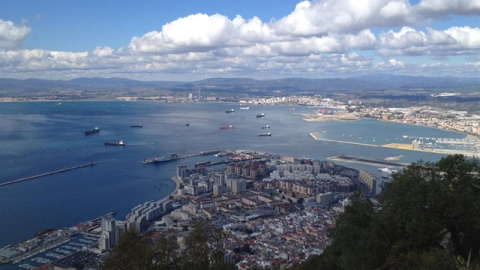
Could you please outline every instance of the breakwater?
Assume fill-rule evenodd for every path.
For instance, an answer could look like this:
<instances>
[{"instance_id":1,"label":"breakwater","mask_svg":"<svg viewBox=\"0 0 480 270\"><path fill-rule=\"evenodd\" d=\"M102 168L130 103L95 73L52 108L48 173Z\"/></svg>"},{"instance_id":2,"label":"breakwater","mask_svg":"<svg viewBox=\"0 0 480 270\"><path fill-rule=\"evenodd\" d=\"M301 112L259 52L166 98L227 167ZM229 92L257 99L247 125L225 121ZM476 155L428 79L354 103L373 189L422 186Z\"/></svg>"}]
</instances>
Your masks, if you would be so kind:
<instances>
[{"instance_id":1,"label":"breakwater","mask_svg":"<svg viewBox=\"0 0 480 270\"><path fill-rule=\"evenodd\" d=\"M14 184L25 181L32 180L38 178L55 174L69 171L82 168L91 166L96 165L96 162L92 162L88 163L76 166L58 170L40 174L28 177L18 179L0 183L0 186L4 186Z\"/></svg>"},{"instance_id":2,"label":"breakwater","mask_svg":"<svg viewBox=\"0 0 480 270\"><path fill-rule=\"evenodd\" d=\"M382 166L397 167L401 168L406 166L409 164L403 163L393 162L389 161L374 159L363 157L358 157L346 155L340 155L338 156L328 157L327 159L336 161L340 161L347 162L364 164L378 166L378 165Z\"/></svg>"}]
</instances>

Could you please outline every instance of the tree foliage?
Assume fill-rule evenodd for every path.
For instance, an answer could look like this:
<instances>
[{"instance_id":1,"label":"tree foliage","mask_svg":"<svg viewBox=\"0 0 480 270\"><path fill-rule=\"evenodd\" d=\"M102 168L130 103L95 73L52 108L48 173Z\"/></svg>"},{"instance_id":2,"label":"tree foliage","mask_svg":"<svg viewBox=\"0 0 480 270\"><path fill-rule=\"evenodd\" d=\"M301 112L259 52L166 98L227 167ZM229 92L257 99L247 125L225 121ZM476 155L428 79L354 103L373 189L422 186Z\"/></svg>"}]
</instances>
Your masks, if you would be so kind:
<instances>
[{"instance_id":1,"label":"tree foliage","mask_svg":"<svg viewBox=\"0 0 480 270\"><path fill-rule=\"evenodd\" d=\"M237 269L232 265L228 265L223 262L223 254L221 246L223 236L220 231L214 228L211 223L204 221L193 223L193 228L185 240L185 247L181 249L178 245L175 237L173 233L168 233L158 238L152 243L135 231L128 231L123 233L120 237L119 242L109 254L105 258L101 266L101 270L129 270L133 269L138 270L213 270L226 270Z\"/></svg>"},{"instance_id":2,"label":"tree foliage","mask_svg":"<svg viewBox=\"0 0 480 270\"><path fill-rule=\"evenodd\" d=\"M461 155L452 155L433 163L418 162L410 165L394 175L394 179L379 197L379 205L377 209L367 200L363 200L358 196L352 197L352 202L338 218L335 229L329 232L333 242L321 256L314 257L295 269L469 269L480 269L480 169L479 160L469 159Z\"/></svg>"}]
</instances>

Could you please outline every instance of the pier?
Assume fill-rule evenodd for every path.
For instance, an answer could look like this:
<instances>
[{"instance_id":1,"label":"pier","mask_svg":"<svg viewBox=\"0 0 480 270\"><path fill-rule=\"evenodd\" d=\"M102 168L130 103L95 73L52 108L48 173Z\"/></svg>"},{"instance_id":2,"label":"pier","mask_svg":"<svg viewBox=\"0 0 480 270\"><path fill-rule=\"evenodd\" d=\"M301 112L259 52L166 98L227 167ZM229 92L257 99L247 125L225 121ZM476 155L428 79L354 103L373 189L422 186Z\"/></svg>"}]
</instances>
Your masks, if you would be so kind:
<instances>
[{"instance_id":1,"label":"pier","mask_svg":"<svg viewBox=\"0 0 480 270\"><path fill-rule=\"evenodd\" d=\"M91 162L89 163L88 163L72 167L58 170L40 174L28 177L22 178L15 180L8 181L6 182L0 183L0 186L4 186L14 184L25 181L32 180L38 178L55 174L69 171L82 168L91 166L96 165L96 162Z\"/></svg>"},{"instance_id":2,"label":"pier","mask_svg":"<svg viewBox=\"0 0 480 270\"><path fill-rule=\"evenodd\" d=\"M357 163L376 166L382 166L395 167L402 168L408 165L409 164L403 163L394 162L374 159L362 157L358 157L346 155L340 155L338 156L328 157L327 159L336 161L340 161L353 163Z\"/></svg>"},{"instance_id":3,"label":"pier","mask_svg":"<svg viewBox=\"0 0 480 270\"><path fill-rule=\"evenodd\" d=\"M198 156L202 156L213 155L218 153L222 151L220 150L214 150L210 151L203 151L199 153L187 154L180 154L182 155L175 154L165 157L157 157L150 159L145 159L141 162L145 164L157 163L161 163L165 162L172 161L189 158Z\"/></svg>"}]
</instances>

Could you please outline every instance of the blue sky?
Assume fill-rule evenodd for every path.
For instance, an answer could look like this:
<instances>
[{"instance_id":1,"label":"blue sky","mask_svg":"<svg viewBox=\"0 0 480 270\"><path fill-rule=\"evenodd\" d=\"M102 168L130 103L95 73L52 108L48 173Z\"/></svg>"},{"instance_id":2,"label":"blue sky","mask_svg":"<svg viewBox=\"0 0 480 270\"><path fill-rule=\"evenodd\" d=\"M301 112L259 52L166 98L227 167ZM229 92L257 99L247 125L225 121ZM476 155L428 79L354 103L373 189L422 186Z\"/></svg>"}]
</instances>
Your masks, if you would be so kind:
<instances>
[{"instance_id":1,"label":"blue sky","mask_svg":"<svg viewBox=\"0 0 480 270\"><path fill-rule=\"evenodd\" d=\"M287 0L244 0L126 1L0 0L0 78L18 78L69 79L80 77L120 77L143 80L194 80L215 77L247 77L261 79L285 77L306 77L310 78L343 77L377 73L435 76L461 76L478 77L480 73L480 0L422 0L418 1L398 0L381 0L369 1L347 0L297 1Z\"/></svg>"}]
</instances>

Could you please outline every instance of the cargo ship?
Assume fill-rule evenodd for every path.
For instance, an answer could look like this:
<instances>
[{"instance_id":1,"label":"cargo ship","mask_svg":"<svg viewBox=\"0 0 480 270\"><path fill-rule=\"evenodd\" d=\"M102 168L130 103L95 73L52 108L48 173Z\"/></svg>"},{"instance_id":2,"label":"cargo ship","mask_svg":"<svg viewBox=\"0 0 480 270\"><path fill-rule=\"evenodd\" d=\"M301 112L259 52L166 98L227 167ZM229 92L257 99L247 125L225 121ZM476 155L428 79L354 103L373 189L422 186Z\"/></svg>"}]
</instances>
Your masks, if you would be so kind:
<instances>
[{"instance_id":1,"label":"cargo ship","mask_svg":"<svg viewBox=\"0 0 480 270\"><path fill-rule=\"evenodd\" d=\"M265 117L265 114L263 113L259 114L258 115L257 113L256 118L260 118Z\"/></svg>"},{"instance_id":2,"label":"cargo ship","mask_svg":"<svg viewBox=\"0 0 480 270\"><path fill-rule=\"evenodd\" d=\"M85 135L89 135L97 133L101 132L100 131L99 127L94 127L93 129L85 131L84 133Z\"/></svg>"},{"instance_id":3,"label":"cargo ship","mask_svg":"<svg viewBox=\"0 0 480 270\"><path fill-rule=\"evenodd\" d=\"M122 140L118 141L109 141L105 142L105 145L118 146L124 146L126 145L124 141Z\"/></svg>"},{"instance_id":4,"label":"cargo ship","mask_svg":"<svg viewBox=\"0 0 480 270\"><path fill-rule=\"evenodd\" d=\"M229 109L231 110L227 110L226 113L232 113L236 111L233 109Z\"/></svg>"},{"instance_id":5,"label":"cargo ship","mask_svg":"<svg viewBox=\"0 0 480 270\"><path fill-rule=\"evenodd\" d=\"M220 129L232 129L235 127L233 125L230 125L226 126L221 126Z\"/></svg>"},{"instance_id":6,"label":"cargo ship","mask_svg":"<svg viewBox=\"0 0 480 270\"><path fill-rule=\"evenodd\" d=\"M258 133L258 136L271 136L271 132L265 132L263 133Z\"/></svg>"}]
</instances>

